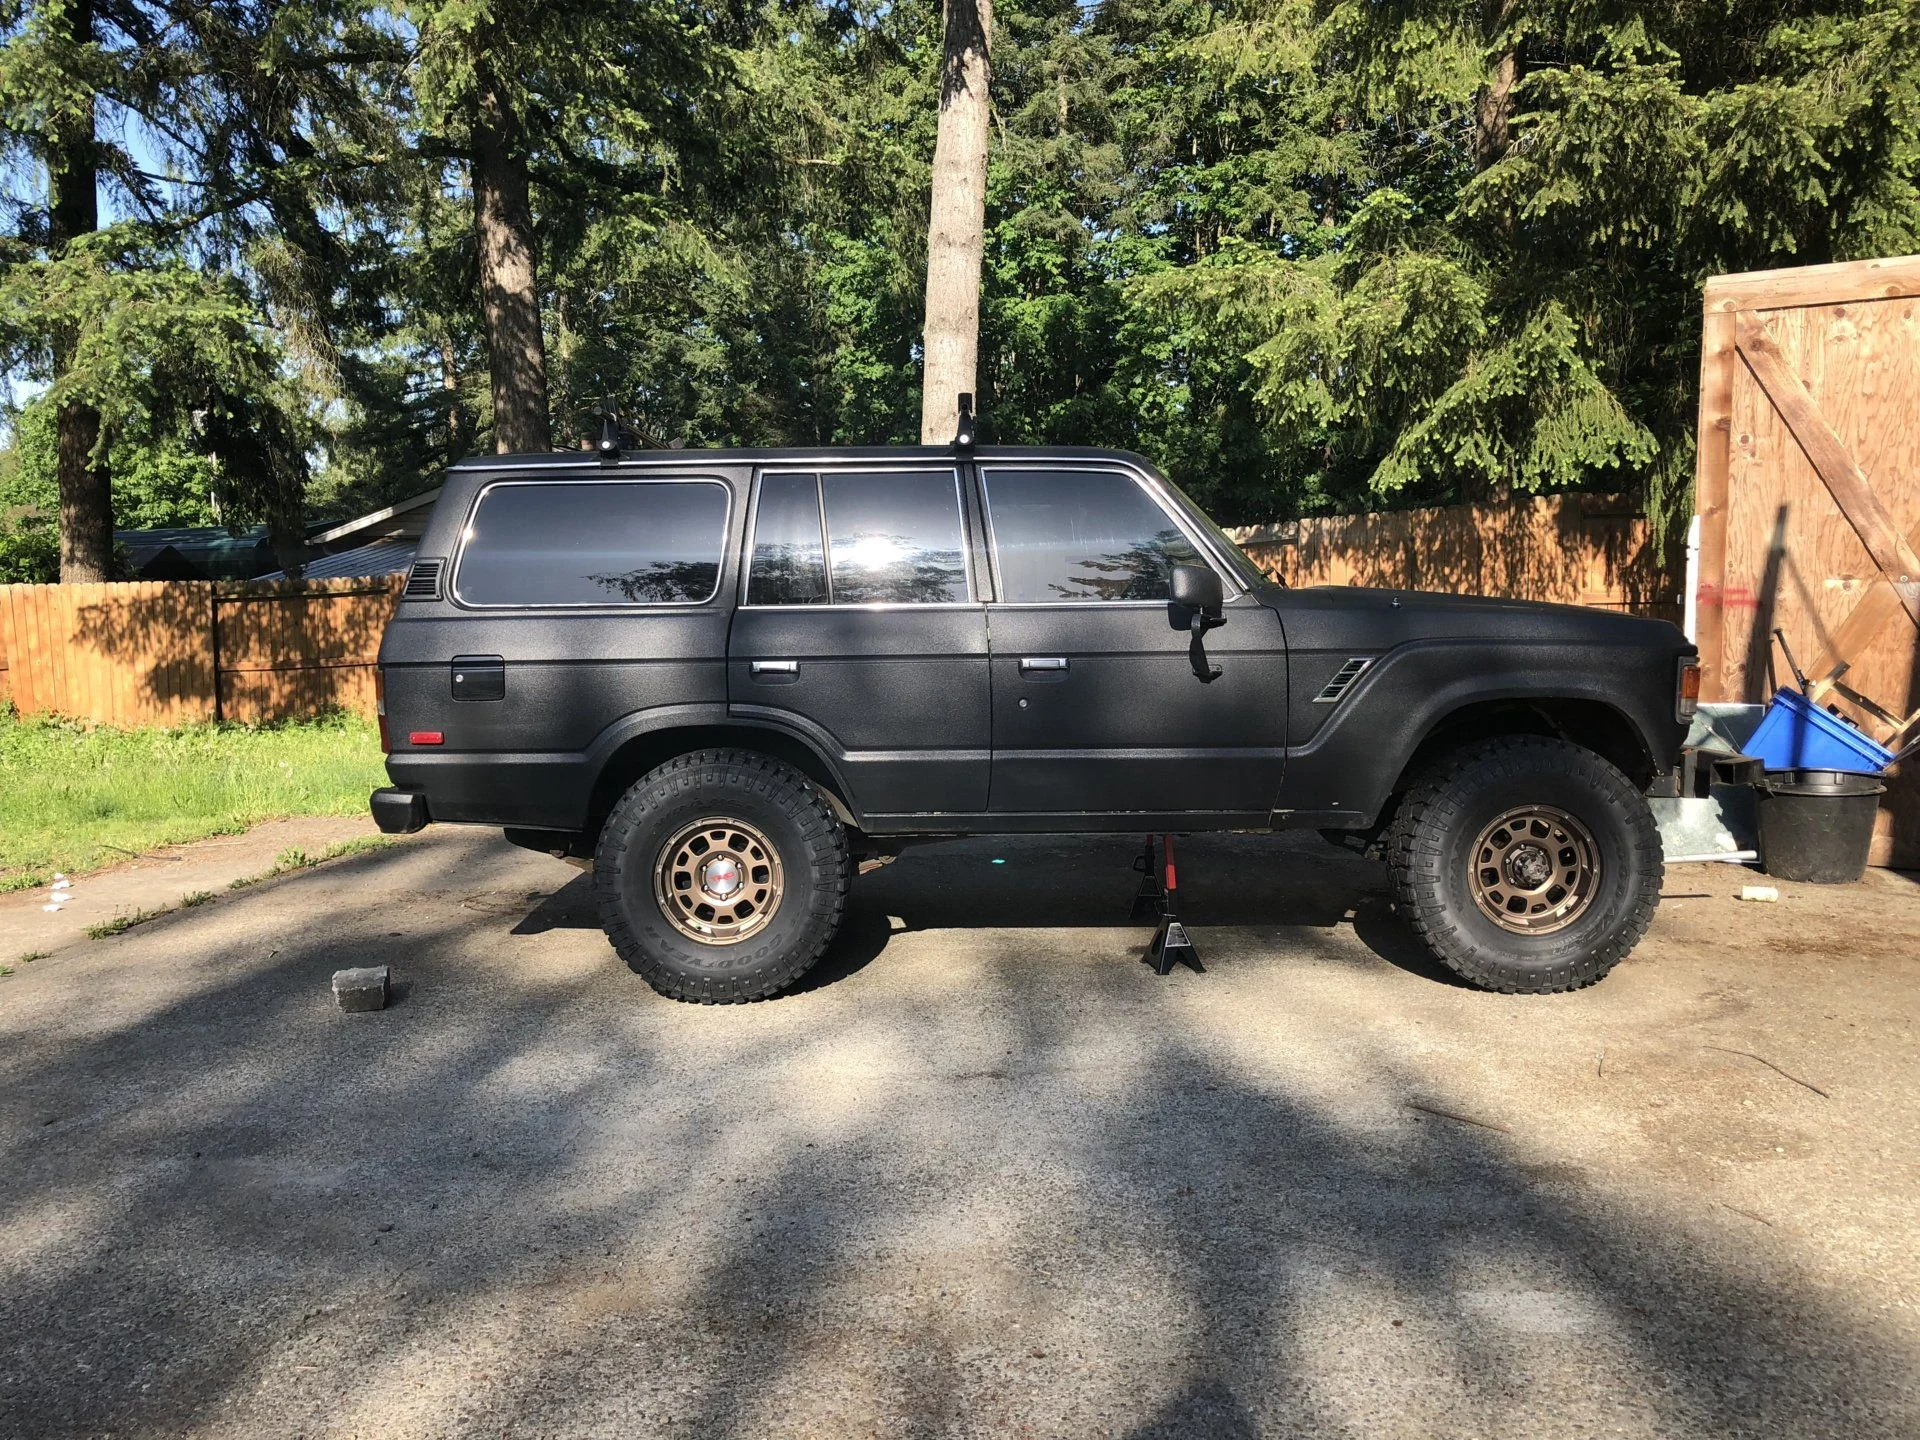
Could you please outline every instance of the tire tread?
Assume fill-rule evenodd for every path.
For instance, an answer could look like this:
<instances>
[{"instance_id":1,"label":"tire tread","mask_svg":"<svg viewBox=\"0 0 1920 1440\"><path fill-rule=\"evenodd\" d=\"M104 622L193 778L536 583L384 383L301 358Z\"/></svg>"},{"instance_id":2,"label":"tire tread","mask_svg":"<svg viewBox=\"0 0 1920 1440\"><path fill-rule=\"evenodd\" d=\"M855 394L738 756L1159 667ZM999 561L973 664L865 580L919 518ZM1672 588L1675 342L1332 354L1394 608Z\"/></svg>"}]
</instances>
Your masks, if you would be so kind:
<instances>
[{"instance_id":1,"label":"tire tread","mask_svg":"<svg viewBox=\"0 0 1920 1440\"><path fill-rule=\"evenodd\" d=\"M1640 839L1632 854L1641 878L1632 908L1598 948L1546 970L1533 970L1513 963L1464 931L1451 917L1445 899L1444 848L1465 807L1461 784L1470 773L1497 767L1510 772L1538 772L1542 764L1581 769L1598 788L1639 797L1626 777L1601 756L1568 742L1533 736L1507 736L1479 742L1449 753L1417 780L1404 796L1386 840L1394 906L1429 952L1475 986L1507 994L1562 993L1590 986L1606 976L1640 942L1654 917L1665 868L1657 828L1644 801L1626 808L1628 822Z\"/></svg>"},{"instance_id":2,"label":"tire tread","mask_svg":"<svg viewBox=\"0 0 1920 1440\"><path fill-rule=\"evenodd\" d=\"M594 869L594 885L601 924L618 956L657 992L672 999L701 1004L741 1004L768 998L794 983L819 960L837 932L844 912L850 877L849 847L843 826L809 781L787 763L757 752L735 749L706 749L675 756L642 777L617 801L603 829ZM645 813L706 785L737 785L782 809L800 825L805 853L786 868L811 876L824 858L833 877L827 886L799 891L790 885L784 903L807 902L813 909L801 940L778 957L777 963L736 975L687 976L666 963L640 940L626 915L619 884ZM650 860L643 856L638 863L650 870Z\"/></svg>"}]
</instances>

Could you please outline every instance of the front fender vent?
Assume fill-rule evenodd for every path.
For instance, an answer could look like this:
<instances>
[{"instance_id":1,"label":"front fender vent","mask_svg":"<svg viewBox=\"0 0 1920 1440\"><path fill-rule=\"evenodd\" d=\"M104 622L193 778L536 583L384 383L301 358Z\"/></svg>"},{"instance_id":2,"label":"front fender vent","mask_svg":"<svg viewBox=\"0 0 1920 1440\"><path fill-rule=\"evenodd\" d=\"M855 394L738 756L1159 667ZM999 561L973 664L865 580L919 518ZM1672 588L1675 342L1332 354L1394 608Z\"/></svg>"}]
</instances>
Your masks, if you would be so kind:
<instances>
[{"instance_id":1,"label":"front fender vent","mask_svg":"<svg viewBox=\"0 0 1920 1440\"><path fill-rule=\"evenodd\" d=\"M1344 662L1311 703L1318 704L1337 704L1352 686L1371 665L1375 657L1353 657Z\"/></svg>"},{"instance_id":2,"label":"front fender vent","mask_svg":"<svg viewBox=\"0 0 1920 1440\"><path fill-rule=\"evenodd\" d=\"M411 599L438 600L440 591L440 578L443 561L439 559L417 560L410 569L404 589L404 598Z\"/></svg>"}]
</instances>

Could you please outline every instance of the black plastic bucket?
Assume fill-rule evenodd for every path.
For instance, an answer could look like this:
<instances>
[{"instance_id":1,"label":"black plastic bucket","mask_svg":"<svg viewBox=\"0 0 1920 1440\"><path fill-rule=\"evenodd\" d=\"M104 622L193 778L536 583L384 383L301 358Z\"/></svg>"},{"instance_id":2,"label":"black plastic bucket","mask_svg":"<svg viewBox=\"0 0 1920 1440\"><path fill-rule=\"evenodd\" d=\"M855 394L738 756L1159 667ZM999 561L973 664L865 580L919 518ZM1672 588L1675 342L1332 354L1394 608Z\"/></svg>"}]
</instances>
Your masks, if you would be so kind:
<instances>
[{"instance_id":1,"label":"black plastic bucket","mask_svg":"<svg viewBox=\"0 0 1920 1440\"><path fill-rule=\"evenodd\" d=\"M1787 880L1820 883L1847 883L1861 879L1867 864L1880 796L1886 788L1877 776L1847 771L1792 770L1767 773L1755 786L1761 864L1768 874Z\"/></svg>"}]
</instances>

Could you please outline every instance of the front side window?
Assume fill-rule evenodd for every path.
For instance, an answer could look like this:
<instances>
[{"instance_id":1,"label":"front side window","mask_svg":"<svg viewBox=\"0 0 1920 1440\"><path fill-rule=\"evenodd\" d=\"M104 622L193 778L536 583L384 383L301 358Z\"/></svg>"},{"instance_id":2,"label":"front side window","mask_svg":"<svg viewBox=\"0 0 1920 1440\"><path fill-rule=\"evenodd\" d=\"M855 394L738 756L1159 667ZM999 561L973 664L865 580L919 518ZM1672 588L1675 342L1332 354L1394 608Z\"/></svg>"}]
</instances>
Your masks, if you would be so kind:
<instances>
[{"instance_id":1,"label":"front side window","mask_svg":"<svg viewBox=\"0 0 1920 1440\"><path fill-rule=\"evenodd\" d=\"M993 469L986 472L987 503L1005 603L1057 603L1073 601L1165 601L1171 597L1171 569L1178 564L1203 565L1205 561L1163 508L1130 476L1114 472L1028 471Z\"/></svg>"},{"instance_id":2,"label":"front side window","mask_svg":"<svg viewBox=\"0 0 1920 1440\"><path fill-rule=\"evenodd\" d=\"M460 602L478 606L612 606L702 603L717 592L727 526L728 494L724 486L708 481L654 482L550 482L493 485L484 491L469 525L453 589Z\"/></svg>"},{"instance_id":3,"label":"front side window","mask_svg":"<svg viewBox=\"0 0 1920 1440\"><path fill-rule=\"evenodd\" d=\"M763 476L748 583L748 603L759 605L832 603L841 605L966 603L969 598L964 536L956 478L951 471Z\"/></svg>"}]
</instances>

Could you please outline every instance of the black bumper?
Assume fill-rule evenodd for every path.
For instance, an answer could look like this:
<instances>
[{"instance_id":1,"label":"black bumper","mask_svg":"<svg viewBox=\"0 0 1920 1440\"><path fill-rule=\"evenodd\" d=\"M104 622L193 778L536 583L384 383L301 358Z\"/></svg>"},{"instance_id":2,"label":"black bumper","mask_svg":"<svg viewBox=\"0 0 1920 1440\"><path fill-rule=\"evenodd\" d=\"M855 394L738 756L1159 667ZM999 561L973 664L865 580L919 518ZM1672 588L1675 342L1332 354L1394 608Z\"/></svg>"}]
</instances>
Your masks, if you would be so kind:
<instances>
[{"instance_id":1,"label":"black bumper","mask_svg":"<svg viewBox=\"0 0 1920 1440\"><path fill-rule=\"evenodd\" d=\"M373 792L370 798L371 812L378 829L384 833L397 834L415 833L431 822L424 794L388 787Z\"/></svg>"}]
</instances>

